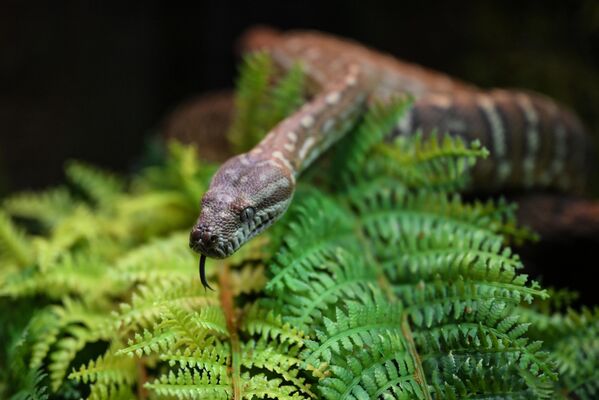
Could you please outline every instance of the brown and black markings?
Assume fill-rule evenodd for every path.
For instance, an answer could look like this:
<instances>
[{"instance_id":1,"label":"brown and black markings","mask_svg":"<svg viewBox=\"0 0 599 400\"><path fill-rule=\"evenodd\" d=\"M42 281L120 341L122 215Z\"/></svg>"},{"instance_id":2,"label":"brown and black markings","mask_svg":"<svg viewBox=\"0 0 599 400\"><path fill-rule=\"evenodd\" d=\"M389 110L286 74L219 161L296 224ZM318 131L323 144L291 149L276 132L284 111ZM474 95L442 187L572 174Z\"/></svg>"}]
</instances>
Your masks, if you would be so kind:
<instances>
[{"instance_id":1,"label":"brown and black markings","mask_svg":"<svg viewBox=\"0 0 599 400\"><path fill-rule=\"evenodd\" d=\"M271 30L261 30L247 36L244 42L248 51L267 50L281 69L285 70L299 62L306 73L313 98L298 111L281 122L250 152L233 157L218 170L203 198L200 216L190 235L190 246L201 254L200 273L204 286L203 264L206 256L220 258L229 256L247 241L281 217L291 201L298 176L317 157L332 145L346 132L365 101L386 101L399 95L409 94L415 98L414 107L389 135L408 134L418 130L428 133L435 129L462 136L466 140L479 139L490 151L493 156L478 165L474 176L492 187L510 186L572 188L584 181L588 138L576 116L550 99L536 94L501 89L483 90L436 72L397 60L350 41L312 32L295 32L280 34Z\"/></svg>"}]
</instances>

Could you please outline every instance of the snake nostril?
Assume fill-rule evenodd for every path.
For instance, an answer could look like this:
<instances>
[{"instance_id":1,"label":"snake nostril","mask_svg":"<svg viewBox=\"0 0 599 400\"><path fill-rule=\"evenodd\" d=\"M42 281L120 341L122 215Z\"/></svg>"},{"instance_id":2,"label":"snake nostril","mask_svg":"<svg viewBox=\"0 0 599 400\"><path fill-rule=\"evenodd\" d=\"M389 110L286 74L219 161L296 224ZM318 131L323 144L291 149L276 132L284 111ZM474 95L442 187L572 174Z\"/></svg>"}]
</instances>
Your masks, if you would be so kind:
<instances>
[{"instance_id":1,"label":"snake nostril","mask_svg":"<svg viewBox=\"0 0 599 400\"><path fill-rule=\"evenodd\" d=\"M200 236L203 243L210 244L216 241L218 237L217 236L212 234L208 231L202 231Z\"/></svg>"},{"instance_id":2,"label":"snake nostril","mask_svg":"<svg viewBox=\"0 0 599 400\"><path fill-rule=\"evenodd\" d=\"M202 232L198 228L194 228L191 232L190 237L191 241L194 242L198 242L201 240L202 236Z\"/></svg>"}]
</instances>

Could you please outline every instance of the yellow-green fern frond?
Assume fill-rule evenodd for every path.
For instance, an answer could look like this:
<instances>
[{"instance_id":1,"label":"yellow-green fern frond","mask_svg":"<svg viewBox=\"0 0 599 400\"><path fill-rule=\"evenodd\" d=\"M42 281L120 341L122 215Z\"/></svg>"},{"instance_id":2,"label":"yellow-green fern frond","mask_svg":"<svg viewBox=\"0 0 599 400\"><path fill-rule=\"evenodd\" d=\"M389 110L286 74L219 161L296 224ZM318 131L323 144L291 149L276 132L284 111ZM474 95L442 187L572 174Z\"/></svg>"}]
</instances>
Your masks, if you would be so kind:
<instances>
[{"instance_id":1,"label":"yellow-green fern frond","mask_svg":"<svg viewBox=\"0 0 599 400\"><path fill-rule=\"evenodd\" d=\"M11 220L8 215L1 211L0 212L0 262L5 268L9 265L15 265L21 267L28 265L33 260L33 247L31 242L22 229L16 226Z\"/></svg>"},{"instance_id":2,"label":"yellow-green fern frond","mask_svg":"<svg viewBox=\"0 0 599 400\"><path fill-rule=\"evenodd\" d=\"M279 79L275 78L275 66L269 54L259 52L250 55L246 58L241 68L235 100L235 117L228 134L228 138L237 153L247 151L257 143L277 123L301 105L304 97L304 75L300 66L296 64L284 75Z\"/></svg>"},{"instance_id":3,"label":"yellow-green fern frond","mask_svg":"<svg viewBox=\"0 0 599 400\"><path fill-rule=\"evenodd\" d=\"M71 161L66 167L66 173L68 178L85 197L93 203L101 206L105 206L114 203L115 197L121 193L124 188L123 182L116 176L80 162Z\"/></svg>"}]
</instances>

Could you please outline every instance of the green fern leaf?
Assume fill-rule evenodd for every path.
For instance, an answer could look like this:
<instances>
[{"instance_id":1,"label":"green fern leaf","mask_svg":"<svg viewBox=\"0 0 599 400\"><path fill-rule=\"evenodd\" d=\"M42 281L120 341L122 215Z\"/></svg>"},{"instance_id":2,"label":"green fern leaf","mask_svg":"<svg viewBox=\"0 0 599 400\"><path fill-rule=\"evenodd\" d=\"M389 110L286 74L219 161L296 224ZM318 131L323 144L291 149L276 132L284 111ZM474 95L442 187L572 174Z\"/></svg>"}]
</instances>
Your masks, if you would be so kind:
<instances>
[{"instance_id":1,"label":"green fern leaf","mask_svg":"<svg viewBox=\"0 0 599 400\"><path fill-rule=\"evenodd\" d=\"M275 378L273 379L261 374L250 376L249 374L245 374L241 377L245 382L242 398L249 399L259 398L263 399L274 398L284 400L303 400L311 398L298 392L294 386L284 384L282 379Z\"/></svg>"},{"instance_id":2,"label":"green fern leaf","mask_svg":"<svg viewBox=\"0 0 599 400\"><path fill-rule=\"evenodd\" d=\"M118 322L119 326L126 327L127 330L136 330L142 328L147 328L154 324L168 308L175 307L180 309L191 310L197 309L208 306L218 306L218 299L211 293L206 292L199 281L194 279L185 281L162 281L158 283L150 285L142 285L133 294L129 303L121 303L119 312L114 314Z\"/></svg>"},{"instance_id":3,"label":"green fern leaf","mask_svg":"<svg viewBox=\"0 0 599 400\"><path fill-rule=\"evenodd\" d=\"M27 192L17 194L10 197L4 201L3 206L4 210L12 216L27 219L38 221L46 228L51 228L70 213L75 204L75 202L66 188L52 189L41 193Z\"/></svg>"},{"instance_id":4,"label":"green fern leaf","mask_svg":"<svg viewBox=\"0 0 599 400\"><path fill-rule=\"evenodd\" d=\"M269 54L258 52L246 57L240 71L240 78L237 83L237 90L235 100L235 116L231 127L228 133L228 138L237 153L247 151L255 145L277 123L301 105L304 95L304 74L300 65L295 65L283 76L275 82L274 76L275 66Z\"/></svg>"},{"instance_id":5,"label":"green fern leaf","mask_svg":"<svg viewBox=\"0 0 599 400\"><path fill-rule=\"evenodd\" d=\"M82 163L72 161L66 165L66 172L67 176L76 187L82 191L85 196L95 204L104 206L112 203L116 196L122 193L124 185L116 176Z\"/></svg>"},{"instance_id":6,"label":"green fern leaf","mask_svg":"<svg viewBox=\"0 0 599 400\"><path fill-rule=\"evenodd\" d=\"M166 375L162 375L159 379L145 384L145 387L155 393L159 398L163 397L189 400L201 398L212 399L217 400L221 399L225 400L230 399L232 391L230 383L226 376L215 376L193 370L181 369L177 371L171 371Z\"/></svg>"},{"instance_id":7,"label":"green fern leaf","mask_svg":"<svg viewBox=\"0 0 599 400\"><path fill-rule=\"evenodd\" d=\"M22 230L16 226L4 212L0 211L0 265L5 265L9 263L14 263L21 267L25 266L31 262L33 258L32 245L31 243Z\"/></svg>"},{"instance_id":8,"label":"green fern leaf","mask_svg":"<svg viewBox=\"0 0 599 400\"><path fill-rule=\"evenodd\" d=\"M75 380L85 383L94 383L122 385L131 385L136 382L137 374L137 369L133 360L127 357L120 357L112 355L111 350L106 354L90 361L87 365L83 365L77 370L73 370L68 377Z\"/></svg>"},{"instance_id":9,"label":"green fern leaf","mask_svg":"<svg viewBox=\"0 0 599 400\"><path fill-rule=\"evenodd\" d=\"M260 340L258 341L249 341L244 345L242 366L251 371L262 370L267 374L276 374L282 378L285 382L289 382L303 394L312 398L315 397L305 379L300 376L302 360L298 357L301 350L301 345L284 343L276 345L268 340Z\"/></svg>"},{"instance_id":10,"label":"green fern leaf","mask_svg":"<svg viewBox=\"0 0 599 400\"><path fill-rule=\"evenodd\" d=\"M375 104L370 107L363 118L363 121L354 129L347 134L336 146L333 164L335 166L332 171L342 171L339 177L343 187L347 187L351 186L352 179L359 175L366 162L367 158L378 143L382 142L384 138L393 128L402 116L410 106L411 102L404 98L398 98L393 100L388 104Z\"/></svg>"},{"instance_id":11,"label":"green fern leaf","mask_svg":"<svg viewBox=\"0 0 599 400\"><path fill-rule=\"evenodd\" d=\"M247 150L253 146L267 132L261 130L268 127L262 126L262 121L268 112L264 107L268 93L268 90L274 66L270 56L265 53L255 53L246 57L240 71L240 77L237 83L237 89L235 101L235 113L234 121L228 134L229 141L234 145L237 152L242 152Z\"/></svg>"},{"instance_id":12,"label":"green fern leaf","mask_svg":"<svg viewBox=\"0 0 599 400\"><path fill-rule=\"evenodd\" d=\"M305 337L300 330L288 323L283 323L281 317L273 312L260 308L260 303L255 303L249 307L244 314L245 315L241 329L251 335L256 335L264 339L275 340L283 343L286 342L294 344L302 344Z\"/></svg>"},{"instance_id":13,"label":"green fern leaf","mask_svg":"<svg viewBox=\"0 0 599 400\"><path fill-rule=\"evenodd\" d=\"M47 374L37 369L32 369L26 373L24 378L27 383L28 381L28 387L20 390L16 393L11 396L9 400L49 400L48 388L42 382L47 378Z\"/></svg>"}]
</instances>

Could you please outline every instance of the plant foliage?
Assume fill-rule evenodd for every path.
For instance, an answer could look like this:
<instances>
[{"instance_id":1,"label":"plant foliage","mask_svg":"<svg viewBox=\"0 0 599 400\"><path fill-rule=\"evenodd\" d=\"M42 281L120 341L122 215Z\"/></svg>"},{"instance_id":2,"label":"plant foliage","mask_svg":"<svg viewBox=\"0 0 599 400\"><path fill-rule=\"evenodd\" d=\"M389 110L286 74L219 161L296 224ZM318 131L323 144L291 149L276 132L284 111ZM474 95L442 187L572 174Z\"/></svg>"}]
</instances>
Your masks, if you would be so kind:
<instances>
[{"instance_id":1,"label":"plant foliage","mask_svg":"<svg viewBox=\"0 0 599 400\"><path fill-rule=\"evenodd\" d=\"M205 292L196 276L197 257L187 247L187 230L196 217L197 205L215 168L198 160L193 149L172 143L163 163L142 169L128 181L80 162L67 165L67 185L46 192L17 194L4 200L0 217L0 362L0 395L9 399L127 399L131 398L224 399L489 399L595 398L599 392L599 314L597 310L555 312L542 305L550 294L521 272L522 262L508 245L529 235L516 224L513 206L504 202L465 202L456 191L467 183L468 170L487 150L457 138L415 135L384 144L385 136L410 104L400 98L390 104L371 105L358 123L317 167L332 179L322 181L305 176L284 219L229 259L208 261L208 275L218 290ZM242 69L237 100L237 117L231 131L231 141L244 150L260 139L264 132L303 101L303 76L299 68L276 78L272 61L262 54L250 58Z\"/></svg>"}]
</instances>

